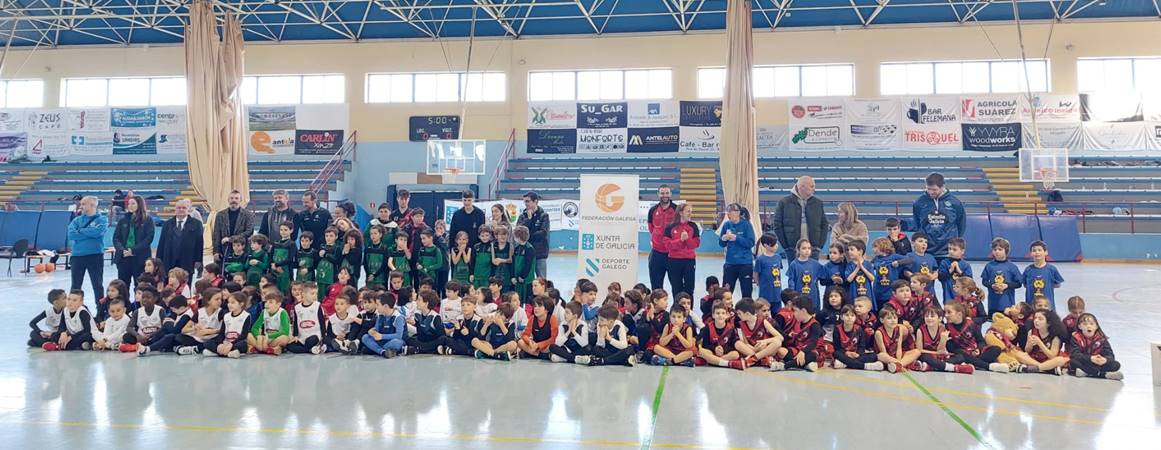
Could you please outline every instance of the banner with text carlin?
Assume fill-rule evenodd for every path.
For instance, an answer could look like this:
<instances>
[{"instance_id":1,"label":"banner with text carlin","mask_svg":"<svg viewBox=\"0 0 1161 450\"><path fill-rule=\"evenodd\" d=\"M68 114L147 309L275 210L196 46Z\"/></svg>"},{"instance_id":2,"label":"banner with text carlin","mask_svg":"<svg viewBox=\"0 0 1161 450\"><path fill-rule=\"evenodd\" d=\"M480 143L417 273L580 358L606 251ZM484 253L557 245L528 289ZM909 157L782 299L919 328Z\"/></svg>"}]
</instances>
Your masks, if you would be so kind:
<instances>
[{"instance_id":1,"label":"banner with text carlin","mask_svg":"<svg viewBox=\"0 0 1161 450\"><path fill-rule=\"evenodd\" d=\"M837 150L844 145L843 130L845 124L844 103L843 98L796 98L789 102L789 149L793 151Z\"/></svg>"},{"instance_id":2,"label":"banner with text carlin","mask_svg":"<svg viewBox=\"0 0 1161 450\"><path fill-rule=\"evenodd\" d=\"M902 122L904 135L903 148L917 150L962 150L962 133L959 114L961 109L959 97L935 96L905 97L902 101L902 107L905 111L905 117Z\"/></svg>"},{"instance_id":3,"label":"banner with text carlin","mask_svg":"<svg viewBox=\"0 0 1161 450\"><path fill-rule=\"evenodd\" d=\"M624 102L615 102L611 103L576 103L577 112L576 153L625 153L628 139L628 104Z\"/></svg>"},{"instance_id":4,"label":"banner with text carlin","mask_svg":"<svg viewBox=\"0 0 1161 450\"><path fill-rule=\"evenodd\" d=\"M613 281L638 280L638 214L639 176L633 175L580 174L580 244L577 256L577 277L590 279L599 287L598 298L604 295L606 287Z\"/></svg>"},{"instance_id":5,"label":"banner with text carlin","mask_svg":"<svg viewBox=\"0 0 1161 450\"><path fill-rule=\"evenodd\" d=\"M344 130L295 130L294 153L298 155L333 155L343 146L344 140Z\"/></svg>"},{"instance_id":6,"label":"banner with text carlin","mask_svg":"<svg viewBox=\"0 0 1161 450\"><path fill-rule=\"evenodd\" d=\"M888 150L897 149L902 146L902 136L900 132L901 110L899 102L894 99L847 99L844 105L844 113L846 121L844 128L847 133L848 147L858 150Z\"/></svg>"}]
</instances>

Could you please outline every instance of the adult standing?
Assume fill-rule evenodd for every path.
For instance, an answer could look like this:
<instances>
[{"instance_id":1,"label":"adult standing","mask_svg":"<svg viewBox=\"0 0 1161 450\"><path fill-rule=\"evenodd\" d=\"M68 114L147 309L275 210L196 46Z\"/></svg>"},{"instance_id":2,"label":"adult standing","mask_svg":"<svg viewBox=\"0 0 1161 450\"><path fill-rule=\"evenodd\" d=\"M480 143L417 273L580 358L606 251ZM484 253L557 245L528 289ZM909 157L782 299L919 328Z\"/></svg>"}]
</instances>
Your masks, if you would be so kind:
<instances>
[{"instance_id":1,"label":"adult standing","mask_svg":"<svg viewBox=\"0 0 1161 450\"><path fill-rule=\"evenodd\" d=\"M331 223L331 216L329 212L324 209L318 207L316 193L309 191L303 193L302 199L303 209L298 216L299 220L298 227L301 231L311 231L314 236L312 244L312 248L319 249L324 242L324 234L325 230Z\"/></svg>"},{"instance_id":2,"label":"adult standing","mask_svg":"<svg viewBox=\"0 0 1161 450\"><path fill-rule=\"evenodd\" d=\"M113 256L113 261L118 271L118 278L129 286L133 286L138 276L143 272L145 260L151 257L151 248L155 232L154 222L148 215L144 199L138 195L126 199L126 213L117 222L113 238L114 251Z\"/></svg>"},{"instance_id":3,"label":"adult standing","mask_svg":"<svg viewBox=\"0 0 1161 450\"><path fill-rule=\"evenodd\" d=\"M448 239L451 243L455 242L456 237L460 231L464 231L468 236L470 248L478 242L478 229L484 224L486 220L484 212L474 206L474 193L470 190L463 191L461 200L463 207L452 214Z\"/></svg>"},{"instance_id":4,"label":"adult standing","mask_svg":"<svg viewBox=\"0 0 1161 450\"><path fill-rule=\"evenodd\" d=\"M247 240L255 231L255 218L253 212L242 207L242 194L237 190L232 190L228 198L228 208L218 211L215 215L212 236L214 260L220 264L225 253L230 246L230 242L233 237L241 237Z\"/></svg>"},{"instance_id":5,"label":"adult standing","mask_svg":"<svg viewBox=\"0 0 1161 450\"><path fill-rule=\"evenodd\" d=\"M723 268L723 286L732 293L735 287L740 285L742 298L751 298L753 290L754 253L753 249L757 239L752 225L749 220L743 220L741 204L733 203L726 207L726 218L718 229L719 245L725 249L725 262Z\"/></svg>"},{"instance_id":6,"label":"adult standing","mask_svg":"<svg viewBox=\"0 0 1161 450\"><path fill-rule=\"evenodd\" d=\"M843 202L838 205L837 216L837 222L832 226L831 233L831 242L841 244L845 248L851 243L855 241L861 241L869 246L869 234L867 226L859 218L857 209L853 203L849 202Z\"/></svg>"},{"instance_id":7,"label":"adult standing","mask_svg":"<svg viewBox=\"0 0 1161 450\"><path fill-rule=\"evenodd\" d=\"M104 251L103 240L108 227L108 217L97 213L98 199L94 196L86 196L81 199L80 206L81 214L73 219L68 226L68 239L71 243L71 289L78 289L82 287L85 274L89 275L95 299L103 298L103 255Z\"/></svg>"},{"instance_id":8,"label":"adult standing","mask_svg":"<svg viewBox=\"0 0 1161 450\"><path fill-rule=\"evenodd\" d=\"M928 251L939 260L948 256L947 245L951 239L963 236L966 228L966 215L962 203L945 186L945 177L940 173L932 173L925 178L926 192L918 197L913 205L913 219L917 230L927 234L930 242Z\"/></svg>"},{"instance_id":9,"label":"adult standing","mask_svg":"<svg viewBox=\"0 0 1161 450\"><path fill-rule=\"evenodd\" d=\"M677 206L674 221L665 227L663 243L668 252L668 264L667 271L673 294L684 292L693 296L695 287L696 250L700 245L700 230L697 224L692 221L693 207L688 202Z\"/></svg>"},{"instance_id":10,"label":"adult standing","mask_svg":"<svg viewBox=\"0 0 1161 450\"><path fill-rule=\"evenodd\" d=\"M495 230L502 228L506 229L511 237L512 229L510 218L504 204L500 203L494 203L490 209L490 220L488 224L493 228L493 241L495 241Z\"/></svg>"},{"instance_id":11,"label":"adult standing","mask_svg":"<svg viewBox=\"0 0 1161 450\"><path fill-rule=\"evenodd\" d=\"M651 251L648 262L648 266L651 289L662 289L668 265L668 251L663 243L666 227L673 222L676 212L676 208L671 199L671 188L663 183L658 189L657 193L659 201L647 211L647 225L651 238Z\"/></svg>"},{"instance_id":12,"label":"adult standing","mask_svg":"<svg viewBox=\"0 0 1161 450\"><path fill-rule=\"evenodd\" d=\"M279 239L278 233L279 228L282 223L288 222L293 224L292 233L291 232L292 239L297 235L298 229L298 214L289 204L289 198L286 190L279 189L273 192L274 205L264 213L259 228L259 232L274 241Z\"/></svg>"},{"instance_id":13,"label":"adult standing","mask_svg":"<svg viewBox=\"0 0 1161 450\"><path fill-rule=\"evenodd\" d=\"M776 207L772 220L772 230L779 242L787 259L794 260L797 242L804 237L809 240L813 247L812 257L817 259L821 248L825 245L828 231L828 224L823 207L822 201L815 196L815 182L811 176L801 176L797 181L790 193L781 199Z\"/></svg>"},{"instance_id":14,"label":"adult standing","mask_svg":"<svg viewBox=\"0 0 1161 450\"><path fill-rule=\"evenodd\" d=\"M412 222L411 217L412 210L409 205L410 193L407 189L401 189L397 191L396 200L396 208L390 213L390 220L396 223L398 227L402 227Z\"/></svg>"},{"instance_id":15,"label":"adult standing","mask_svg":"<svg viewBox=\"0 0 1161 450\"><path fill-rule=\"evenodd\" d=\"M540 196L535 191L531 191L522 196L525 207L517 222L518 225L527 227L529 231L529 242L533 246L536 263L537 276L547 276L547 262L549 251L549 245L550 217L539 205Z\"/></svg>"},{"instance_id":16,"label":"adult standing","mask_svg":"<svg viewBox=\"0 0 1161 450\"><path fill-rule=\"evenodd\" d=\"M187 199L181 199L175 205L175 216L163 224L157 250L157 257L169 268L182 267L192 276L196 267L200 266L204 250L204 231L203 224L198 220L190 215L191 202Z\"/></svg>"}]
</instances>

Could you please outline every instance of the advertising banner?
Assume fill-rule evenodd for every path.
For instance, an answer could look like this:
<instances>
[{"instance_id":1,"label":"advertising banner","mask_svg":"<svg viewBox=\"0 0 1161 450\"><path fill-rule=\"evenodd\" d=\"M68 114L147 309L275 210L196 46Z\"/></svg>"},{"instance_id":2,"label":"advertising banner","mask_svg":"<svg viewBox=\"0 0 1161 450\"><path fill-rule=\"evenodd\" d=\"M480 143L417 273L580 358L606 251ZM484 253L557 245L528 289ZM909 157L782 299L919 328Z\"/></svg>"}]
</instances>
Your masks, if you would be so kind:
<instances>
[{"instance_id":1,"label":"advertising banner","mask_svg":"<svg viewBox=\"0 0 1161 450\"><path fill-rule=\"evenodd\" d=\"M630 153L649 153L676 152L679 150L680 136L680 127L676 126L669 127L649 128L628 128L628 135L629 138L627 150Z\"/></svg>"},{"instance_id":2,"label":"advertising banner","mask_svg":"<svg viewBox=\"0 0 1161 450\"><path fill-rule=\"evenodd\" d=\"M822 150L836 150L844 145L844 134L842 130L845 125L844 100L840 98L797 98L789 102L789 150L796 150L815 151Z\"/></svg>"},{"instance_id":3,"label":"advertising banner","mask_svg":"<svg viewBox=\"0 0 1161 450\"><path fill-rule=\"evenodd\" d=\"M970 151L1001 151L1014 152L1023 146L1021 123L992 124L978 124L962 123L963 149Z\"/></svg>"},{"instance_id":4,"label":"advertising banner","mask_svg":"<svg viewBox=\"0 0 1161 450\"><path fill-rule=\"evenodd\" d=\"M958 97L933 96L909 97L902 100L905 111L905 117L902 122L904 135L903 148L921 150L960 150L962 146L960 120L959 115L961 107Z\"/></svg>"},{"instance_id":5,"label":"advertising banner","mask_svg":"<svg viewBox=\"0 0 1161 450\"><path fill-rule=\"evenodd\" d=\"M990 96L967 96L961 97L961 120L965 123L984 123L997 124L1018 122L1020 107L1019 97L1014 95L992 95Z\"/></svg>"},{"instance_id":6,"label":"advertising banner","mask_svg":"<svg viewBox=\"0 0 1161 450\"><path fill-rule=\"evenodd\" d=\"M294 148L294 153L298 155L332 155L342 148L344 141L344 130L302 130L300 129L295 131Z\"/></svg>"},{"instance_id":7,"label":"advertising banner","mask_svg":"<svg viewBox=\"0 0 1161 450\"><path fill-rule=\"evenodd\" d=\"M847 134L849 147L858 150L887 150L901 147L902 137L899 127L902 119L900 102L893 99L848 99L844 105L844 114L846 122L845 130Z\"/></svg>"},{"instance_id":8,"label":"advertising banner","mask_svg":"<svg viewBox=\"0 0 1161 450\"><path fill-rule=\"evenodd\" d=\"M276 131L295 130L297 121L296 106L247 106L248 127L248 131L252 132L263 131Z\"/></svg>"},{"instance_id":9,"label":"advertising banner","mask_svg":"<svg viewBox=\"0 0 1161 450\"><path fill-rule=\"evenodd\" d=\"M157 122L157 108L111 108L111 119L110 123L113 134L113 154L157 154L156 128Z\"/></svg>"},{"instance_id":10,"label":"advertising banner","mask_svg":"<svg viewBox=\"0 0 1161 450\"><path fill-rule=\"evenodd\" d=\"M638 175L607 175L581 174L580 179L580 244L577 257L577 277L591 279L599 288L598 299L605 294L604 290L612 281L636 280L638 267L638 222L640 213L638 205L639 179Z\"/></svg>"},{"instance_id":11,"label":"advertising banner","mask_svg":"<svg viewBox=\"0 0 1161 450\"><path fill-rule=\"evenodd\" d=\"M527 129L575 129L577 126L577 105L573 102L538 102L529 104Z\"/></svg>"}]
</instances>

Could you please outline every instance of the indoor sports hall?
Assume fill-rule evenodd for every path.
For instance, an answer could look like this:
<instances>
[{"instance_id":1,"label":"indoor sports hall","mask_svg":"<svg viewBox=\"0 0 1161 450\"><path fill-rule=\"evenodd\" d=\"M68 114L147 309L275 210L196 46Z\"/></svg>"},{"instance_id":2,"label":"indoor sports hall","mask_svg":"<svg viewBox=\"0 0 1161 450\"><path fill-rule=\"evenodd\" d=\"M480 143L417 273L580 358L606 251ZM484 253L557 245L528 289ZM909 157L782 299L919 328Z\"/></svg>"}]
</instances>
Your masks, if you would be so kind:
<instances>
[{"instance_id":1,"label":"indoor sports hall","mask_svg":"<svg viewBox=\"0 0 1161 450\"><path fill-rule=\"evenodd\" d=\"M8 448L415 448L419 449L722 448L791 449L836 448L1149 448L1161 433L1161 94L1161 6L1154 0L17 0L0 3L0 430Z\"/></svg>"}]
</instances>

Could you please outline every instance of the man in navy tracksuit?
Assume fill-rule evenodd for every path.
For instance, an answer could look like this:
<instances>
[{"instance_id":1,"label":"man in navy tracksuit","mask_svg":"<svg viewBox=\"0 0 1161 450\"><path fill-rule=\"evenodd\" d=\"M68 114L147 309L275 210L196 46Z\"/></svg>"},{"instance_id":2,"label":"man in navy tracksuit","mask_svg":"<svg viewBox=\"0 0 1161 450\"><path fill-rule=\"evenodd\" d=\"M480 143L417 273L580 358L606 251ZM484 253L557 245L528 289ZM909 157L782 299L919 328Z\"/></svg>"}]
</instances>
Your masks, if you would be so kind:
<instances>
[{"instance_id":1,"label":"man in navy tracksuit","mask_svg":"<svg viewBox=\"0 0 1161 450\"><path fill-rule=\"evenodd\" d=\"M913 204L913 219L915 223L916 231L921 231L927 234L930 240L929 253L941 260L948 256L947 244L951 239L964 236L966 225L966 216L962 202L945 188L944 176L939 173L932 173L926 177L926 193L920 196Z\"/></svg>"}]
</instances>

